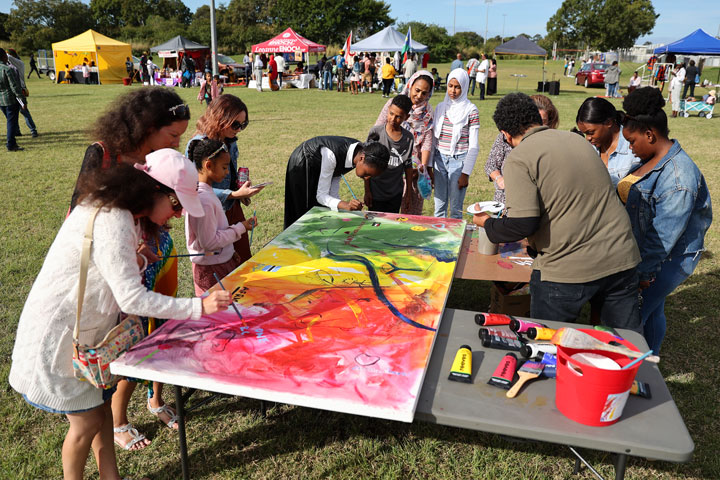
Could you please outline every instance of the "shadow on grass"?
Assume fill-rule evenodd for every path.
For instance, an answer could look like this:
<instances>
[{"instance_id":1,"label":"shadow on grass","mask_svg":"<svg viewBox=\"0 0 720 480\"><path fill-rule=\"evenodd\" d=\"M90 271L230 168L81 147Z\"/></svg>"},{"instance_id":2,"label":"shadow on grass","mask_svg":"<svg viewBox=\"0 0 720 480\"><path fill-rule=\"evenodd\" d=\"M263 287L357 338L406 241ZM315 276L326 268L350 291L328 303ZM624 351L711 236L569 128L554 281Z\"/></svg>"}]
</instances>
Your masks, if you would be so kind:
<instances>
[{"instance_id":1,"label":"shadow on grass","mask_svg":"<svg viewBox=\"0 0 720 480\"><path fill-rule=\"evenodd\" d=\"M28 141L35 145L56 144L60 141L65 147L72 146L79 146L90 145L89 134L88 130L51 131L44 131L40 129L39 136L35 138L32 138L28 135L23 135L22 139L29 139Z\"/></svg>"}]
</instances>

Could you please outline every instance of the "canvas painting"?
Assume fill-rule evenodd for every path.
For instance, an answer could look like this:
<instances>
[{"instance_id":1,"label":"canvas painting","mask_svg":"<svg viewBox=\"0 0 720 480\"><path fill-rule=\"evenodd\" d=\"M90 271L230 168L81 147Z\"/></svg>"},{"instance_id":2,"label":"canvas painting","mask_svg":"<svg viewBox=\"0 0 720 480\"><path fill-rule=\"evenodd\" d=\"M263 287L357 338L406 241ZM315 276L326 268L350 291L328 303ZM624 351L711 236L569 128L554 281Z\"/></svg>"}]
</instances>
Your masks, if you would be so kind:
<instances>
[{"instance_id":1,"label":"canvas painting","mask_svg":"<svg viewBox=\"0 0 720 480\"><path fill-rule=\"evenodd\" d=\"M170 320L111 366L119 374L260 399L362 415L411 422L451 282L465 228L462 220L367 212L335 212L316 206L222 281L225 288L231 291L240 315L231 309L193 321Z\"/></svg>"}]
</instances>

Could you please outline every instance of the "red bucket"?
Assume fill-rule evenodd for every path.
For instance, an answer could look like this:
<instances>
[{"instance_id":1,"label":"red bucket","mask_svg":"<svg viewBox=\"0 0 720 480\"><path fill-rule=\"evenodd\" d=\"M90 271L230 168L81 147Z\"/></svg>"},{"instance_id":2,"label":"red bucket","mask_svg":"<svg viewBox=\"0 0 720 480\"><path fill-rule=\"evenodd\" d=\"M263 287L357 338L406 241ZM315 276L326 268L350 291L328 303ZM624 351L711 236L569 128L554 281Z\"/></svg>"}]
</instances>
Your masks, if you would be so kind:
<instances>
[{"instance_id":1,"label":"red bucket","mask_svg":"<svg viewBox=\"0 0 720 480\"><path fill-rule=\"evenodd\" d=\"M131 85L131 78L129 77L124 77L122 80L124 86L128 86Z\"/></svg>"},{"instance_id":2,"label":"red bucket","mask_svg":"<svg viewBox=\"0 0 720 480\"><path fill-rule=\"evenodd\" d=\"M623 354L603 351L574 349L558 346L557 351L556 406L565 416L584 425L595 426L607 426L616 423L620 418L637 371L642 361L628 369L612 370L599 368L569 358L578 353L592 352L608 357L623 367L634 360ZM607 343L614 340L635 351L639 351L634 345L609 333L595 330L581 329L579 330Z\"/></svg>"}]
</instances>

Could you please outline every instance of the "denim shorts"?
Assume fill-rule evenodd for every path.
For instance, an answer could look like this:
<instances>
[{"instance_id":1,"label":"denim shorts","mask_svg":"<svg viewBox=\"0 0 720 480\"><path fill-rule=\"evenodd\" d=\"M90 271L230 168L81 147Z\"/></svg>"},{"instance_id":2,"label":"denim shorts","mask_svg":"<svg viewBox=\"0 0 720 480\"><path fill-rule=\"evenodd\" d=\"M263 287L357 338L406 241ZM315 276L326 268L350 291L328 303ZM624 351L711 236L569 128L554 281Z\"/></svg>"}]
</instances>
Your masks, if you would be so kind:
<instances>
[{"instance_id":1,"label":"denim shorts","mask_svg":"<svg viewBox=\"0 0 720 480\"><path fill-rule=\"evenodd\" d=\"M75 410L57 410L47 406L35 403L29 400L25 394L22 394L23 399L30 405L46 412L58 414L73 414L80 413L92 410L102 405L85 409ZM104 389L102 396L103 404L110 399L116 390L118 386L115 386L110 389Z\"/></svg>"}]
</instances>

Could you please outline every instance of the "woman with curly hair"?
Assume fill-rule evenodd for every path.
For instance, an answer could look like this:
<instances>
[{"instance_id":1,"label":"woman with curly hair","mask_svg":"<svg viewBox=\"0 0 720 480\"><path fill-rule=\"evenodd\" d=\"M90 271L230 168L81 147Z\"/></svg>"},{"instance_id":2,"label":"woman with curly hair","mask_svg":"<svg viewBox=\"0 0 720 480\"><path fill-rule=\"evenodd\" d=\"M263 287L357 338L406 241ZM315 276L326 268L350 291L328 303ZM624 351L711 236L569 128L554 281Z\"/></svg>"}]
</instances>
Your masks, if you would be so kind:
<instances>
[{"instance_id":1,"label":"woman with curly hair","mask_svg":"<svg viewBox=\"0 0 720 480\"><path fill-rule=\"evenodd\" d=\"M177 151L163 148L147 156L147 168L136 168L123 162L110 169L97 168L86 172L78 183L77 205L62 225L50 248L25 303L18 325L9 377L10 384L31 406L49 413L66 415L69 425L62 447L62 466L65 479L82 479L89 452L93 448L100 479L120 479L113 444L113 413L110 406L112 389L103 390L75 377L73 369L73 330L78 309L78 289L85 232L89 222L93 220L93 242L87 266L87 282L82 302L80 343L96 346L117 323L120 313L197 320L203 313L210 314L226 308L230 302L229 292L217 292L205 298L175 298L148 291L138 280L145 260L137 254L137 220L144 219L157 230L171 218L180 216L183 208L196 215L204 213L195 188L197 172L194 166Z\"/></svg>"},{"instance_id":2,"label":"woman with curly hair","mask_svg":"<svg viewBox=\"0 0 720 480\"><path fill-rule=\"evenodd\" d=\"M665 300L695 269L704 250L704 237L712 221L712 209L709 191L702 173L676 140L670 139L667 118L663 109L665 102L660 91L652 87L644 87L634 91L625 98L623 106L626 113L622 133L634 153L643 163L618 183L617 191L630 217L633 232L639 248L642 260L638 267L642 301L640 313L646 340L657 355L666 332Z\"/></svg>"},{"instance_id":3,"label":"woman with curly hair","mask_svg":"<svg viewBox=\"0 0 720 480\"><path fill-rule=\"evenodd\" d=\"M260 192L262 188L250 188L252 184L249 180L240 185L238 181L238 164L239 150L237 144L237 134L245 129L249 123L249 116L247 107L241 99L233 95L223 94L213 100L205 112L197 121L195 135L188 143L186 147L186 156L188 156L192 144L206 138L223 142L226 146L230 155L229 173L221 182L212 182L212 189L222 204L229 224L243 223L246 219L240 203L250 205L250 197ZM234 244L234 248L243 263L251 257L248 234L246 232Z\"/></svg>"},{"instance_id":4,"label":"woman with curly hair","mask_svg":"<svg viewBox=\"0 0 720 480\"><path fill-rule=\"evenodd\" d=\"M190 117L189 108L177 94L164 87L145 87L119 97L96 122L93 135L97 141L87 148L78 179L71 201L71 210L77 204L80 192L80 186L86 177L98 170L112 169L123 164L144 164L146 155L164 148L177 148L181 137L187 128ZM148 260L149 264L142 277L143 283L148 290L174 297L178 289L177 258L166 258L177 254L167 226L158 229L144 227L139 250ZM139 450L151 443L131 425L127 416L127 407L137 382L123 380L118 385L112 404L116 444L127 450ZM170 428L177 428L175 412L165 404L162 398L162 384L153 381L148 392L148 409ZM150 317L142 320L148 334L161 325L163 320ZM141 221L142 226L147 227L148 223Z\"/></svg>"}]
</instances>

